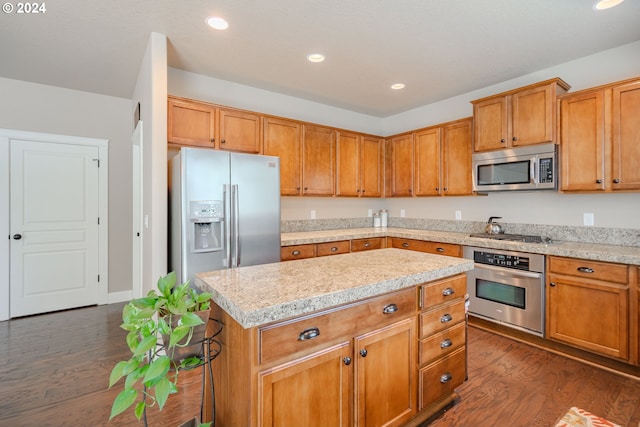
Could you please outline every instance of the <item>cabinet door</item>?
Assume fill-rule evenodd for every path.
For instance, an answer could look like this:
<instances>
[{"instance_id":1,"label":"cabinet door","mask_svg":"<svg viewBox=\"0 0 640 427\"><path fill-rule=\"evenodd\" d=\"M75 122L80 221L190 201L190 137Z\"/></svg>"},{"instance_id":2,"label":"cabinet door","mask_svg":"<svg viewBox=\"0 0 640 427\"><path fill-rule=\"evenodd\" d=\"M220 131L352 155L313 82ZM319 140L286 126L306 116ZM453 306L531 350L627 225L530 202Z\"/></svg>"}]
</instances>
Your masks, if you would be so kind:
<instances>
[{"instance_id":1,"label":"cabinet door","mask_svg":"<svg viewBox=\"0 0 640 427\"><path fill-rule=\"evenodd\" d=\"M472 119L451 123L443 128L443 175L442 186L443 194L448 195L467 195L472 194L473 190L472 185L472 157L471 143L472 137Z\"/></svg>"},{"instance_id":2,"label":"cabinet door","mask_svg":"<svg viewBox=\"0 0 640 427\"><path fill-rule=\"evenodd\" d=\"M400 426L416 413L417 388L416 379L416 318L412 317L375 331L355 338L356 364L355 393L356 398L355 411L355 426Z\"/></svg>"},{"instance_id":3,"label":"cabinet door","mask_svg":"<svg viewBox=\"0 0 640 427\"><path fill-rule=\"evenodd\" d=\"M258 115L234 110L220 109L219 113L220 129L220 142L219 149L257 154L261 152L261 135L260 116Z\"/></svg>"},{"instance_id":4,"label":"cabinet door","mask_svg":"<svg viewBox=\"0 0 640 427\"><path fill-rule=\"evenodd\" d=\"M564 191L599 190L605 190L604 174L605 134L604 95L605 93L601 90L566 97L561 100L561 168L562 172L561 187Z\"/></svg>"},{"instance_id":5,"label":"cabinet door","mask_svg":"<svg viewBox=\"0 0 640 427\"><path fill-rule=\"evenodd\" d=\"M507 147L507 139L509 132L508 97L502 96L493 98L474 104L474 150L478 151L493 150Z\"/></svg>"},{"instance_id":6,"label":"cabinet door","mask_svg":"<svg viewBox=\"0 0 640 427\"><path fill-rule=\"evenodd\" d=\"M520 91L511 95L511 113L512 117L511 142L511 146L519 146L551 142L554 142L555 84L551 84Z\"/></svg>"},{"instance_id":7,"label":"cabinet door","mask_svg":"<svg viewBox=\"0 0 640 427\"><path fill-rule=\"evenodd\" d=\"M441 166L442 156L441 149L442 145L441 140L441 127L426 129L415 134L415 192L416 196L432 196L442 194L441 178ZM469 145L468 149L470 152L471 148Z\"/></svg>"},{"instance_id":8,"label":"cabinet door","mask_svg":"<svg viewBox=\"0 0 640 427\"><path fill-rule=\"evenodd\" d=\"M613 125L612 140L613 146L612 153L613 157L612 186L613 190L635 190L640 189L640 81L628 84L614 87L612 111L613 115Z\"/></svg>"},{"instance_id":9,"label":"cabinet door","mask_svg":"<svg viewBox=\"0 0 640 427\"><path fill-rule=\"evenodd\" d=\"M351 355L352 351L349 342L337 345L259 374L260 410L258 425L266 427L277 426L308 426L312 427L339 426L346 427L351 425L351 385L352 378Z\"/></svg>"},{"instance_id":10,"label":"cabinet door","mask_svg":"<svg viewBox=\"0 0 640 427\"><path fill-rule=\"evenodd\" d=\"M286 196L293 196L301 194L301 140L300 123L268 117L264 119L264 155L276 156L280 158L280 179L281 195Z\"/></svg>"},{"instance_id":11,"label":"cabinet door","mask_svg":"<svg viewBox=\"0 0 640 427\"><path fill-rule=\"evenodd\" d=\"M628 320L629 312L628 287L623 285L600 281L549 274L548 279L549 284L547 297L548 305L548 337L607 356L627 360L629 353L628 348L629 334Z\"/></svg>"},{"instance_id":12,"label":"cabinet door","mask_svg":"<svg viewBox=\"0 0 640 427\"><path fill-rule=\"evenodd\" d=\"M335 190L335 185L334 181L335 173L335 134L332 129L323 127L311 126L304 124L303 129L302 156L302 183L304 195L313 195L330 196L334 194Z\"/></svg>"},{"instance_id":13,"label":"cabinet door","mask_svg":"<svg viewBox=\"0 0 640 427\"><path fill-rule=\"evenodd\" d=\"M388 144L389 169L389 184L390 192L389 196L394 197L409 197L413 195L414 159L414 153L413 134L405 134L391 139Z\"/></svg>"},{"instance_id":14,"label":"cabinet door","mask_svg":"<svg viewBox=\"0 0 640 427\"><path fill-rule=\"evenodd\" d=\"M361 141L360 173L361 179L361 197L382 197L383 193L383 155L384 141L379 138L364 136Z\"/></svg>"},{"instance_id":15,"label":"cabinet door","mask_svg":"<svg viewBox=\"0 0 640 427\"><path fill-rule=\"evenodd\" d=\"M359 152L359 148L361 136L356 134L339 132L337 135L336 150L337 171L336 186L336 196L357 196L361 195L360 169L361 168Z\"/></svg>"},{"instance_id":16,"label":"cabinet door","mask_svg":"<svg viewBox=\"0 0 640 427\"><path fill-rule=\"evenodd\" d=\"M211 148L215 148L215 138L216 108L203 103L173 99L168 99L168 142L176 144Z\"/></svg>"}]
</instances>

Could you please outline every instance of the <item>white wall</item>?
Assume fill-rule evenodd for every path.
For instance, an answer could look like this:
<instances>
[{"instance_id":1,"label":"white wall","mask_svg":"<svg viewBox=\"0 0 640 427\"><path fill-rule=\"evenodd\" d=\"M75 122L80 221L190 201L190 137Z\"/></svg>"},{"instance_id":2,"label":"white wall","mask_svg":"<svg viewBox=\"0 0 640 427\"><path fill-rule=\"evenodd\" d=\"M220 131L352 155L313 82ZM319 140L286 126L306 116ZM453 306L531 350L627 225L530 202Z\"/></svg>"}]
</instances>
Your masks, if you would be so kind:
<instances>
[{"instance_id":1,"label":"white wall","mask_svg":"<svg viewBox=\"0 0 640 427\"><path fill-rule=\"evenodd\" d=\"M131 176L130 159L131 155L130 138L133 123L130 100L9 79L0 78L0 90L3 102L0 102L0 128L98 138L109 140L109 268L109 292L118 291L130 287L131 255L130 235L131 225Z\"/></svg>"},{"instance_id":2,"label":"white wall","mask_svg":"<svg viewBox=\"0 0 640 427\"><path fill-rule=\"evenodd\" d=\"M159 277L167 273L168 214L167 141L167 41L165 36L157 33L151 33L133 94L133 105L129 107L134 109L138 101L141 105L141 118L144 124L143 141L143 214L145 218L142 231L143 239L143 261L142 272L143 296L154 287ZM131 269L129 269L128 284L131 288ZM131 217L133 210L129 209L126 213ZM131 156L127 162L131 166Z\"/></svg>"}]
</instances>

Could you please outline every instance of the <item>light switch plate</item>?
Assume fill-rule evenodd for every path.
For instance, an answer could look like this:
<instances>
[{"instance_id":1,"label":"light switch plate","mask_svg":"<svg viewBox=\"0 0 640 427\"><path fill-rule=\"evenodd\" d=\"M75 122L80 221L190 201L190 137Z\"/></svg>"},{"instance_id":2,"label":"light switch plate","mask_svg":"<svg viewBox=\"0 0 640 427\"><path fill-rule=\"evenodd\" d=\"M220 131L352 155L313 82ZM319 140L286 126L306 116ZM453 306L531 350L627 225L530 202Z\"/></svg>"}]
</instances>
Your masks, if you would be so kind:
<instances>
[{"instance_id":1,"label":"light switch plate","mask_svg":"<svg viewBox=\"0 0 640 427\"><path fill-rule=\"evenodd\" d=\"M316 212L315 210L311 210L310 213L310 219L316 219Z\"/></svg>"},{"instance_id":2,"label":"light switch plate","mask_svg":"<svg viewBox=\"0 0 640 427\"><path fill-rule=\"evenodd\" d=\"M586 226L594 226L594 214L592 213L584 213L583 216L583 225Z\"/></svg>"},{"instance_id":3,"label":"light switch plate","mask_svg":"<svg viewBox=\"0 0 640 427\"><path fill-rule=\"evenodd\" d=\"M461 210L456 210L455 213L455 218L456 220L460 220L462 219L462 215Z\"/></svg>"},{"instance_id":4,"label":"light switch plate","mask_svg":"<svg viewBox=\"0 0 640 427\"><path fill-rule=\"evenodd\" d=\"M400 209L400 217L403 217L403 219L406 215L405 209Z\"/></svg>"}]
</instances>

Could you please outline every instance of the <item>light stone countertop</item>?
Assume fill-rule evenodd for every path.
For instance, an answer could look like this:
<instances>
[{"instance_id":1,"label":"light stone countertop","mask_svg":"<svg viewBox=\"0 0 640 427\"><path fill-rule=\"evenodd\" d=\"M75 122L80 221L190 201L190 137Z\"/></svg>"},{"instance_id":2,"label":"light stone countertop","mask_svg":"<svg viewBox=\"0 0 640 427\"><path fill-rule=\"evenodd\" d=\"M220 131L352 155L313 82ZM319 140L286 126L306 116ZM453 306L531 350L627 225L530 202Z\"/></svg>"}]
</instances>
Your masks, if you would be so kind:
<instances>
[{"instance_id":1,"label":"light stone countertop","mask_svg":"<svg viewBox=\"0 0 640 427\"><path fill-rule=\"evenodd\" d=\"M563 241L546 244L502 241L469 237L469 233L398 228L372 228L341 229L301 232L283 233L281 239L282 246L287 246L303 244L376 237L396 237L480 247L560 256L635 265L640 265L640 247L632 246L603 245L599 244Z\"/></svg>"},{"instance_id":2,"label":"light stone countertop","mask_svg":"<svg viewBox=\"0 0 640 427\"><path fill-rule=\"evenodd\" d=\"M229 269L200 273L195 276L194 283L201 291L211 292L214 301L245 328L249 328L364 299L472 270L474 262L458 258L390 248L376 250Z\"/></svg>"}]
</instances>

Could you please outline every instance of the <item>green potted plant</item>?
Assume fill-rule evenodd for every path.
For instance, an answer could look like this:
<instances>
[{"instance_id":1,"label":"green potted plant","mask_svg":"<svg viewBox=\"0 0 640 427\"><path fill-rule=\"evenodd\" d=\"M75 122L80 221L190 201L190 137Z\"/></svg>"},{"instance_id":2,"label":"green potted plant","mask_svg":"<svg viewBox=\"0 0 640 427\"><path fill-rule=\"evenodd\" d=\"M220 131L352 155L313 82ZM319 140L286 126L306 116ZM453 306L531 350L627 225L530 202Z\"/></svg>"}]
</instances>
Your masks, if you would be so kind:
<instances>
[{"instance_id":1,"label":"green potted plant","mask_svg":"<svg viewBox=\"0 0 640 427\"><path fill-rule=\"evenodd\" d=\"M206 322L209 317L211 295L207 293L197 293L187 282L177 285L175 272L171 272L158 280L158 292L151 290L146 297L132 300L124 306L122 315L123 321L121 328L127 331L126 341L132 356L127 360L118 362L112 370L109 379L109 389L124 378L124 387L114 400L110 416L110 420L125 411L135 403L135 415L139 421L144 414L144 421L146 426L146 408L157 404L161 411L169 396L178 392L177 382L179 370L196 366L202 363L202 359L197 355L202 352L202 343ZM198 337L191 346L197 347L195 351L183 352L190 344L193 337ZM202 332L193 333L197 326Z\"/></svg>"}]
</instances>

